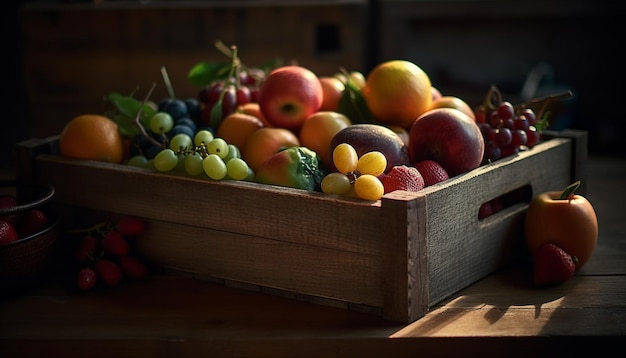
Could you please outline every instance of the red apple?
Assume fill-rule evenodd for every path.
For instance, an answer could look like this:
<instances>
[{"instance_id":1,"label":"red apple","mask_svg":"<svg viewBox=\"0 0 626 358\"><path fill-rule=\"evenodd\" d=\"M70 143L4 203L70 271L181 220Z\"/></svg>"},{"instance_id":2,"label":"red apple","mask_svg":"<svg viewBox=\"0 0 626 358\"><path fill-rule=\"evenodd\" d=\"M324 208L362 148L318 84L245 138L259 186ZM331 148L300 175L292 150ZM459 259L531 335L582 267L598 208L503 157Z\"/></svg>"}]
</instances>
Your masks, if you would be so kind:
<instances>
[{"instance_id":1,"label":"red apple","mask_svg":"<svg viewBox=\"0 0 626 358\"><path fill-rule=\"evenodd\" d=\"M423 160L433 160L440 164L451 177L470 171L481 165L484 149L484 139L477 124L466 114L458 110L450 108L438 108L426 112L417 118L412 125L409 132L409 141L408 150L411 163L416 163Z\"/></svg>"},{"instance_id":2,"label":"red apple","mask_svg":"<svg viewBox=\"0 0 626 358\"><path fill-rule=\"evenodd\" d=\"M598 238L598 220L594 208L584 196L572 193L581 183L575 182L563 191L549 191L536 195L529 204L525 217L525 238L528 249L532 252L544 243L551 243L556 245L572 256L576 257L576 269L582 267L590 258L595 250Z\"/></svg>"},{"instance_id":3,"label":"red apple","mask_svg":"<svg viewBox=\"0 0 626 358\"><path fill-rule=\"evenodd\" d=\"M293 65L276 68L268 74L261 86L259 94L259 108L267 120L275 127L285 128L297 133L306 119L321 108L323 101L323 88L316 74L304 67Z\"/></svg>"}]
</instances>

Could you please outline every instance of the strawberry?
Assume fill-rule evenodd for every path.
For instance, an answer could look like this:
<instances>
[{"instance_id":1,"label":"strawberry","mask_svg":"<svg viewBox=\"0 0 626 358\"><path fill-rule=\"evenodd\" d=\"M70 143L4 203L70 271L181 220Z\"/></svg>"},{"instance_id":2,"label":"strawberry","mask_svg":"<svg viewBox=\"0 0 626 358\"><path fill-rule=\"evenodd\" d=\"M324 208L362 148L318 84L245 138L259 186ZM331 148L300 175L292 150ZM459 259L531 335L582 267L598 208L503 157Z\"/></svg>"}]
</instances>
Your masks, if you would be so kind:
<instances>
[{"instance_id":1,"label":"strawberry","mask_svg":"<svg viewBox=\"0 0 626 358\"><path fill-rule=\"evenodd\" d=\"M397 190L413 191L418 191L424 188L424 181L419 171L415 168L411 166L401 165L396 165L387 174L383 176L381 180L384 187L384 193L388 193Z\"/></svg>"},{"instance_id":2,"label":"strawberry","mask_svg":"<svg viewBox=\"0 0 626 358\"><path fill-rule=\"evenodd\" d=\"M13 226L8 222L3 219L0 219L0 245L8 244L15 241L19 238L18 234Z\"/></svg>"},{"instance_id":3,"label":"strawberry","mask_svg":"<svg viewBox=\"0 0 626 358\"><path fill-rule=\"evenodd\" d=\"M537 248L532 254L534 262L533 283L537 286L547 286L560 284L568 280L573 276L575 269L575 264L576 258L571 256L558 246L551 243L545 243Z\"/></svg>"},{"instance_id":4,"label":"strawberry","mask_svg":"<svg viewBox=\"0 0 626 358\"><path fill-rule=\"evenodd\" d=\"M96 284L98 280L98 276L94 269L86 267L79 270L77 276L77 287L83 291L87 291L93 288Z\"/></svg>"},{"instance_id":5,"label":"strawberry","mask_svg":"<svg viewBox=\"0 0 626 358\"><path fill-rule=\"evenodd\" d=\"M82 263L86 263L97 258L96 255L97 251L99 248L99 243L98 239L94 236L90 235L84 235L80 240L76 253L76 259Z\"/></svg>"},{"instance_id":6,"label":"strawberry","mask_svg":"<svg viewBox=\"0 0 626 358\"><path fill-rule=\"evenodd\" d=\"M18 233L22 238L30 236L38 233L44 230L48 225L48 218L44 212L40 210L35 208L27 211L23 214L20 224L18 227Z\"/></svg>"},{"instance_id":7,"label":"strawberry","mask_svg":"<svg viewBox=\"0 0 626 358\"><path fill-rule=\"evenodd\" d=\"M18 206L19 204L15 196L9 195L2 195L0 198L0 209L9 209ZM14 228L18 227L19 223L20 216L17 214L11 214L0 217L4 220L11 224Z\"/></svg>"},{"instance_id":8,"label":"strawberry","mask_svg":"<svg viewBox=\"0 0 626 358\"><path fill-rule=\"evenodd\" d=\"M122 277L122 272L119 266L114 262L108 259L100 259L95 265L95 271L102 282L106 285L111 287L116 286L121 283Z\"/></svg>"},{"instance_id":9,"label":"strawberry","mask_svg":"<svg viewBox=\"0 0 626 358\"><path fill-rule=\"evenodd\" d=\"M143 279L149 276L149 270L147 265L141 260L135 256L127 255L129 256L119 257L118 263L122 270L125 275L131 278L136 279Z\"/></svg>"},{"instance_id":10,"label":"strawberry","mask_svg":"<svg viewBox=\"0 0 626 358\"><path fill-rule=\"evenodd\" d=\"M117 223L117 230L123 235L127 237L133 237L138 236L144 233L145 229L145 221L136 217L126 216L119 219Z\"/></svg>"},{"instance_id":11,"label":"strawberry","mask_svg":"<svg viewBox=\"0 0 626 358\"><path fill-rule=\"evenodd\" d=\"M102 246L105 253L113 255L119 257L126 256L130 251L130 247L128 242L124 236L120 232L116 230L111 230L105 234L102 240Z\"/></svg>"},{"instance_id":12,"label":"strawberry","mask_svg":"<svg viewBox=\"0 0 626 358\"><path fill-rule=\"evenodd\" d=\"M419 171L423 178L425 187L447 180L449 176L447 172L440 164L435 161L431 160L423 160L412 165Z\"/></svg>"}]
</instances>

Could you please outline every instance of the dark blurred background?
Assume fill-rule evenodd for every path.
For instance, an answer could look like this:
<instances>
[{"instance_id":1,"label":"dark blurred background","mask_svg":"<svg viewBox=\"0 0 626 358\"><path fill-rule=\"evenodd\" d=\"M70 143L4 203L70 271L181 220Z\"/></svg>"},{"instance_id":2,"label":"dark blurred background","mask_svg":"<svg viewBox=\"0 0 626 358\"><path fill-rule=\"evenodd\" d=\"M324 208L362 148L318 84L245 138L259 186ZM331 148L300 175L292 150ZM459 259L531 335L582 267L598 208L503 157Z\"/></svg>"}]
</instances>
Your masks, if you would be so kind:
<instances>
[{"instance_id":1,"label":"dark blurred background","mask_svg":"<svg viewBox=\"0 0 626 358\"><path fill-rule=\"evenodd\" d=\"M416 0L270 1L262 0L218 1L131 1L127 0L107 1L23 1L7 0L3 14L4 73L2 85L4 102L1 134L2 164L12 165L14 144L21 140L58 134L65 123L78 114L103 111L103 96L112 92L145 94L153 83L157 83L154 99L167 96L160 69L166 67L177 97L194 97L199 89L187 82L186 73L198 62L226 60L214 47L215 40L238 46L241 59L248 65L257 65L276 57L299 63L321 75L332 75L342 67L367 73L375 64L388 59L408 59L422 67L429 75L433 84L445 94L459 96L473 106L481 102L490 85L495 84L514 105L530 98L571 90L575 96L552 107L552 129L576 128L589 131L589 153L624 157L626 151L620 143L625 133L622 91L624 82L624 12L617 9L617 2L600 0L557 1L517 0Z\"/></svg>"}]
</instances>

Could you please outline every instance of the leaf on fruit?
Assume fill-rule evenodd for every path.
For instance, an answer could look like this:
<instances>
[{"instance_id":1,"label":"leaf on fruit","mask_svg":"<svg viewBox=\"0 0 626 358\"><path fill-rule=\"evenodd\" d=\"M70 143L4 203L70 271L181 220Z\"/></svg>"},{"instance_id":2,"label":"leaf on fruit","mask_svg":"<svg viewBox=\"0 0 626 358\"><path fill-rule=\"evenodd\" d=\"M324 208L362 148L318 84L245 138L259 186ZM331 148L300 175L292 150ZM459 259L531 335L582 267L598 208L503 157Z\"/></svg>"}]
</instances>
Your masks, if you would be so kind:
<instances>
[{"instance_id":1,"label":"leaf on fruit","mask_svg":"<svg viewBox=\"0 0 626 358\"><path fill-rule=\"evenodd\" d=\"M363 96L359 88L351 81L347 81L345 88L339 101L338 107L338 111L350 119L353 124L376 123L375 119L371 113Z\"/></svg>"},{"instance_id":2,"label":"leaf on fruit","mask_svg":"<svg viewBox=\"0 0 626 358\"><path fill-rule=\"evenodd\" d=\"M113 104L117 111L118 112L110 117L117 123L121 134L125 136L131 137L140 133L140 128L135 124L135 119L141 108L140 122L144 127L149 126L149 119L155 114L155 110L147 104L143 105L143 101L140 101L132 97L122 95L118 93L112 93L107 96L107 101Z\"/></svg>"},{"instance_id":3,"label":"leaf on fruit","mask_svg":"<svg viewBox=\"0 0 626 358\"><path fill-rule=\"evenodd\" d=\"M569 199L580 186L581 184L580 180L578 180L571 184L566 187L559 197L560 201L561 200Z\"/></svg>"},{"instance_id":4,"label":"leaf on fruit","mask_svg":"<svg viewBox=\"0 0 626 358\"><path fill-rule=\"evenodd\" d=\"M210 115L210 127L216 130L219 128L223 119L222 110L223 96L220 96L219 100L214 104L211 110Z\"/></svg>"},{"instance_id":5,"label":"leaf on fruit","mask_svg":"<svg viewBox=\"0 0 626 358\"><path fill-rule=\"evenodd\" d=\"M203 62L195 65L188 73L188 80L193 84L200 87L208 86L213 82L219 80L223 80L227 78L229 74L231 66L231 62Z\"/></svg>"}]
</instances>

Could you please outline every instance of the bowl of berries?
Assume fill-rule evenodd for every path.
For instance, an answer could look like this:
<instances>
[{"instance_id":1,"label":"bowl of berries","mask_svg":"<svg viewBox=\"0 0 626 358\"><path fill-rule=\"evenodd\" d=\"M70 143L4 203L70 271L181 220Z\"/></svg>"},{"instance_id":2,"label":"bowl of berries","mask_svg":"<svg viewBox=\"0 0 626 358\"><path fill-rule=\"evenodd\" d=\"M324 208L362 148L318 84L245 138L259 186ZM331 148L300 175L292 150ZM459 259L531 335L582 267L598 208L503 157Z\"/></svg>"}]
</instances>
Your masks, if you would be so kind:
<instances>
[{"instance_id":1,"label":"bowl of berries","mask_svg":"<svg viewBox=\"0 0 626 358\"><path fill-rule=\"evenodd\" d=\"M13 295L42 283L49 275L57 251L60 222L58 213L54 211L50 204L55 194L54 186L10 181L0 181L0 297Z\"/></svg>"}]
</instances>

